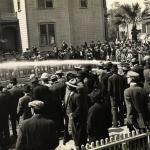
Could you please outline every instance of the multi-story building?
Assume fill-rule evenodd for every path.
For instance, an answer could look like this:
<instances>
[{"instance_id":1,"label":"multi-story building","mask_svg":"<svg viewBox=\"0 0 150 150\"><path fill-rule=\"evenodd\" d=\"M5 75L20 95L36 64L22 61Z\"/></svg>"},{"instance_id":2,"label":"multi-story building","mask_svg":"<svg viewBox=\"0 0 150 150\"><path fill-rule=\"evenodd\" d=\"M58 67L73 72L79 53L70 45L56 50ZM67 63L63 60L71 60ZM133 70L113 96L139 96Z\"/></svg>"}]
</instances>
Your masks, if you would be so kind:
<instances>
[{"instance_id":1,"label":"multi-story building","mask_svg":"<svg viewBox=\"0 0 150 150\"><path fill-rule=\"evenodd\" d=\"M34 46L38 47L41 50L48 50L55 44L61 46L62 42L64 41L71 45L71 44L76 46L79 45L85 41L89 42L98 40L103 41L105 40L105 20L106 0L13 0L16 14L19 21L20 32L21 38L22 47L23 51Z\"/></svg>"},{"instance_id":2,"label":"multi-story building","mask_svg":"<svg viewBox=\"0 0 150 150\"><path fill-rule=\"evenodd\" d=\"M20 44L19 28L18 21L15 11L14 12L13 1L11 0L0 0L0 49L7 50L11 49L12 50L17 50L21 49L20 45L19 42Z\"/></svg>"},{"instance_id":3,"label":"multi-story building","mask_svg":"<svg viewBox=\"0 0 150 150\"><path fill-rule=\"evenodd\" d=\"M144 0L144 4L146 9L148 9L148 14L143 18L142 27L142 31L145 35L145 39L148 39L150 35L150 0Z\"/></svg>"}]
</instances>

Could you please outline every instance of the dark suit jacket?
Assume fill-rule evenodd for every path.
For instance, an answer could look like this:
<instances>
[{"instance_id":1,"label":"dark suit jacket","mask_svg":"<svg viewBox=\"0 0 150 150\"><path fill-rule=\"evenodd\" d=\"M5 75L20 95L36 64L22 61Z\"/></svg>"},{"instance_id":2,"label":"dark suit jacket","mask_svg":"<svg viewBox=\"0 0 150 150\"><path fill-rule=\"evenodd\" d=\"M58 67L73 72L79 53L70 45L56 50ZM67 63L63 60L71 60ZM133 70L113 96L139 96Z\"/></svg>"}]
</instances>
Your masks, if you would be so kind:
<instances>
[{"instance_id":1,"label":"dark suit jacket","mask_svg":"<svg viewBox=\"0 0 150 150\"><path fill-rule=\"evenodd\" d=\"M20 128L16 145L16 150L53 150L57 147L59 142L56 134L55 125L53 121L49 120L48 120L44 118L40 115L36 115L31 118L24 121Z\"/></svg>"},{"instance_id":2,"label":"dark suit jacket","mask_svg":"<svg viewBox=\"0 0 150 150\"><path fill-rule=\"evenodd\" d=\"M145 79L144 88L146 91L146 92L150 94L150 69L145 69L144 71L144 75Z\"/></svg>"},{"instance_id":3,"label":"dark suit jacket","mask_svg":"<svg viewBox=\"0 0 150 150\"><path fill-rule=\"evenodd\" d=\"M127 120L130 125L133 125L137 127L138 128L145 128L145 121L147 121L150 117L149 115L148 117L148 107L147 102L148 104L148 98L145 90L142 88L138 86L133 86L135 87L129 87L129 88L125 90L124 94L126 106L127 108Z\"/></svg>"},{"instance_id":4,"label":"dark suit jacket","mask_svg":"<svg viewBox=\"0 0 150 150\"><path fill-rule=\"evenodd\" d=\"M63 97L64 99L65 89L65 83L63 82L58 82L54 83L53 85L51 85L49 89L53 96L53 98L55 106L55 120L54 120L57 127L58 130L61 124L60 121L64 119L62 119L63 117L62 103Z\"/></svg>"},{"instance_id":5,"label":"dark suit jacket","mask_svg":"<svg viewBox=\"0 0 150 150\"><path fill-rule=\"evenodd\" d=\"M22 98L20 97L24 96L23 92L19 87L15 86L13 86L9 91L12 97L11 96L10 107L11 105L10 109L10 113L14 114L13 115L17 113L17 109L19 98Z\"/></svg>"},{"instance_id":6,"label":"dark suit jacket","mask_svg":"<svg viewBox=\"0 0 150 150\"><path fill-rule=\"evenodd\" d=\"M103 73L101 79L101 87L102 95L104 96L108 96L108 79L111 75L111 73Z\"/></svg>"},{"instance_id":7,"label":"dark suit jacket","mask_svg":"<svg viewBox=\"0 0 150 150\"><path fill-rule=\"evenodd\" d=\"M7 97L5 93L0 92L0 122L1 124L3 119L7 119L8 117L9 112L8 107L9 103Z\"/></svg>"},{"instance_id":8,"label":"dark suit jacket","mask_svg":"<svg viewBox=\"0 0 150 150\"><path fill-rule=\"evenodd\" d=\"M18 117L23 116L23 120L30 118L32 115L31 114L31 110L28 106L28 103L31 102L31 97L28 95L26 95L22 97L19 99L19 101L17 109L17 113Z\"/></svg>"},{"instance_id":9,"label":"dark suit jacket","mask_svg":"<svg viewBox=\"0 0 150 150\"><path fill-rule=\"evenodd\" d=\"M111 97L115 98L117 100L122 100L124 96L124 90L126 86L126 82L124 78L125 77L121 77L123 76L116 74L114 74L108 78L108 91Z\"/></svg>"},{"instance_id":10,"label":"dark suit jacket","mask_svg":"<svg viewBox=\"0 0 150 150\"><path fill-rule=\"evenodd\" d=\"M91 107L88 112L87 129L87 130L89 137L91 137L96 140L99 140L103 138L103 139L107 137L108 135L108 129L111 125L111 113L104 104L100 103L97 103L97 102L92 106Z\"/></svg>"},{"instance_id":11,"label":"dark suit jacket","mask_svg":"<svg viewBox=\"0 0 150 150\"><path fill-rule=\"evenodd\" d=\"M81 146L83 143L83 145L86 144L87 140L86 125L87 127L87 120L88 106L86 96L85 97L84 93L80 94L78 93L74 93L74 94L70 96L69 104L73 119L72 120L72 135L76 146Z\"/></svg>"}]
</instances>

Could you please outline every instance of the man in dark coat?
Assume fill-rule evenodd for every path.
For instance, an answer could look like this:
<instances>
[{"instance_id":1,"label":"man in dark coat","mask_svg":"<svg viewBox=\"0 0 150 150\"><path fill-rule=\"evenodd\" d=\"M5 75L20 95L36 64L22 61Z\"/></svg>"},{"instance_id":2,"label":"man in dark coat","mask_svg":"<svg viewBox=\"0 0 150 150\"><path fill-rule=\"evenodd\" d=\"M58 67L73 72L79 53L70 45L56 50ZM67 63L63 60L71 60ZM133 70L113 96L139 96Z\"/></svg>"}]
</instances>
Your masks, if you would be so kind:
<instances>
[{"instance_id":1,"label":"man in dark coat","mask_svg":"<svg viewBox=\"0 0 150 150\"><path fill-rule=\"evenodd\" d=\"M144 88L146 91L149 97L148 104L148 112L150 116L150 57L149 60L146 64L144 71L144 76L145 80L144 84Z\"/></svg>"},{"instance_id":2,"label":"man in dark coat","mask_svg":"<svg viewBox=\"0 0 150 150\"><path fill-rule=\"evenodd\" d=\"M71 111L69 105L70 98L72 94L76 91L77 80L76 80L74 78L70 79L67 83L66 81L66 89L64 99L64 122L65 122L64 126L65 124L64 129L64 139L63 144L65 145L71 138L71 134L70 136L68 128L69 124L69 119Z\"/></svg>"},{"instance_id":3,"label":"man in dark coat","mask_svg":"<svg viewBox=\"0 0 150 150\"><path fill-rule=\"evenodd\" d=\"M41 109L43 109L44 105L45 104L41 101L36 100L29 103L30 108L31 106L31 110L33 113L33 117L24 121L21 126L20 128L18 137L16 145L16 150L43 150L53 150L58 146L59 142L58 138L56 134L55 125L53 121L51 120L45 119L42 115Z\"/></svg>"},{"instance_id":4,"label":"man in dark coat","mask_svg":"<svg viewBox=\"0 0 150 150\"><path fill-rule=\"evenodd\" d=\"M12 85L12 87L9 91L12 97L11 101L10 102L10 118L12 127L13 135L14 136L16 137L17 135L16 126L16 122L18 118L17 117L17 109L19 98L20 98L24 95L22 90L17 86L17 80L16 78L12 78L10 81L10 85Z\"/></svg>"},{"instance_id":5,"label":"man in dark coat","mask_svg":"<svg viewBox=\"0 0 150 150\"><path fill-rule=\"evenodd\" d=\"M8 123L9 109L8 111L9 100L7 94L2 92L3 87L1 85L0 87L0 148L2 148L6 147L9 143L10 134L9 133L9 127Z\"/></svg>"},{"instance_id":6,"label":"man in dark coat","mask_svg":"<svg viewBox=\"0 0 150 150\"><path fill-rule=\"evenodd\" d=\"M31 102L32 99L30 95L31 89L29 85L25 85L24 88L24 96L20 98L18 103L17 112L18 120L21 115L23 119L24 120L30 118L32 116L30 108L28 107L28 103Z\"/></svg>"},{"instance_id":7,"label":"man in dark coat","mask_svg":"<svg viewBox=\"0 0 150 150\"><path fill-rule=\"evenodd\" d=\"M120 126L123 126L124 124L124 113L123 109L124 95L125 84L125 80L122 76L118 74L118 69L117 65L113 65L112 69L111 70L113 74L109 77L108 82L108 90L110 97L111 105L112 115L113 123L113 127L118 127L118 121L120 122ZM118 110L119 107L119 112Z\"/></svg>"},{"instance_id":8,"label":"man in dark coat","mask_svg":"<svg viewBox=\"0 0 150 150\"><path fill-rule=\"evenodd\" d=\"M107 108L111 110L110 102L110 98L108 92L108 79L112 74L110 71L112 64L113 63L109 63L109 62L103 65L105 66L103 67L104 69L104 73L103 71L100 81L101 79L100 86L102 95L104 99L105 104L109 107Z\"/></svg>"},{"instance_id":9,"label":"man in dark coat","mask_svg":"<svg viewBox=\"0 0 150 150\"><path fill-rule=\"evenodd\" d=\"M85 95L84 88L85 88L84 85L78 85L76 89L78 90L76 91L74 91L70 97L69 101L70 115L69 113L71 124L71 130L73 139L75 143L75 145L79 150L81 147L81 145L85 145L87 141L87 134L86 130L87 124L87 118L88 108L87 99L87 95Z\"/></svg>"},{"instance_id":10,"label":"man in dark coat","mask_svg":"<svg viewBox=\"0 0 150 150\"><path fill-rule=\"evenodd\" d=\"M110 128L112 124L111 119L111 113L104 102L104 101L101 96L101 93L99 93L95 99L95 102L93 106L92 105L88 112L87 127L87 131L89 138L89 142L92 143L90 142L95 142L97 140L99 141L100 139L104 139L108 137L109 137L108 130L109 126Z\"/></svg>"},{"instance_id":11,"label":"man in dark coat","mask_svg":"<svg viewBox=\"0 0 150 150\"><path fill-rule=\"evenodd\" d=\"M140 82L139 78L139 74L135 72L131 72L128 75L129 80L130 78L130 87L124 91L125 103L126 103L127 113L127 124L129 128L130 131L138 129L146 129L146 124L148 121L150 117L149 115L148 117L148 99L146 91L141 87L140 87L138 83Z\"/></svg>"},{"instance_id":12,"label":"man in dark coat","mask_svg":"<svg viewBox=\"0 0 150 150\"><path fill-rule=\"evenodd\" d=\"M55 111L56 121L55 119L56 129L60 132L62 129L63 131L63 115L62 106L62 102L64 98L65 92L65 88L66 86L64 81L59 81L61 80L57 81L53 82L53 83L49 88L50 92L52 93L55 104L56 104Z\"/></svg>"}]
</instances>

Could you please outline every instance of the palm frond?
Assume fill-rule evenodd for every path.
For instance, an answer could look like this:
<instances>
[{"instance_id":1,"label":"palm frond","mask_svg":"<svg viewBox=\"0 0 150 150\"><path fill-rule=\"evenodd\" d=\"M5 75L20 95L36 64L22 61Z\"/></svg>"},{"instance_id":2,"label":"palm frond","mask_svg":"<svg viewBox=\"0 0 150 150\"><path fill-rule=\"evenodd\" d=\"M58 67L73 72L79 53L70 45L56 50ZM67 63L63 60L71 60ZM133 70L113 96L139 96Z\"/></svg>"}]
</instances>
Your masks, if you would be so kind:
<instances>
[{"instance_id":1,"label":"palm frond","mask_svg":"<svg viewBox=\"0 0 150 150\"><path fill-rule=\"evenodd\" d=\"M121 5L121 8L123 12L124 13L129 16L129 17L133 15L132 7L128 4L124 4L126 5Z\"/></svg>"},{"instance_id":2,"label":"palm frond","mask_svg":"<svg viewBox=\"0 0 150 150\"><path fill-rule=\"evenodd\" d=\"M116 17L122 18L124 16L120 13L116 13L115 16Z\"/></svg>"},{"instance_id":3,"label":"palm frond","mask_svg":"<svg viewBox=\"0 0 150 150\"><path fill-rule=\"evenodd\" d=\"M136 4L132 4L132 8L134 13L138 13L137 14L141 12L141 8L139 4L140 3L134 3Z\"/></svg>"},{"instance_id":4,"label":"palm frond","mask_svg":"<svg viewBox=\"0 0 150 150\"><path fill-rule=\"evenodd\" d=\"M146 8L141 12L141 18L148 17L150 14L150 9Z\"/></svg>"}]
</instances>

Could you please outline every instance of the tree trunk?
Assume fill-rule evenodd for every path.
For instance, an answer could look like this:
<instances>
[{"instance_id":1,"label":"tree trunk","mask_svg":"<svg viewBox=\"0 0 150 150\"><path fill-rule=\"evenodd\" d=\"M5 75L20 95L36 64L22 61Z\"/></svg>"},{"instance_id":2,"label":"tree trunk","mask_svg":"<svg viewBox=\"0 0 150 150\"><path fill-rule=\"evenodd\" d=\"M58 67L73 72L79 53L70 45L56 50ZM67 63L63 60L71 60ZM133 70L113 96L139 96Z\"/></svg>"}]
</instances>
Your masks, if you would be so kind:
<instances>
[{"instance_id":1,"label":"tree trunk","mask_svg":"<svg viewBox=\"0 0 150 150\"><path fill-rule=\"evenodd\" d=\"M127 23L127 41L129 38L129 28Z\"/></svg>"},{"instance_id":2,"label":"tree trunk","mask_svg":"<svg viewBox=\"0 0 150 150\"><path fill-rule=\"evenodd\" d=\"M137 42L137 34L138 36L137 28L136 24L133 24L132 29L132 33L131 31L132 36L132 40L136 42Z\"/></svg>"}]
</instances>

